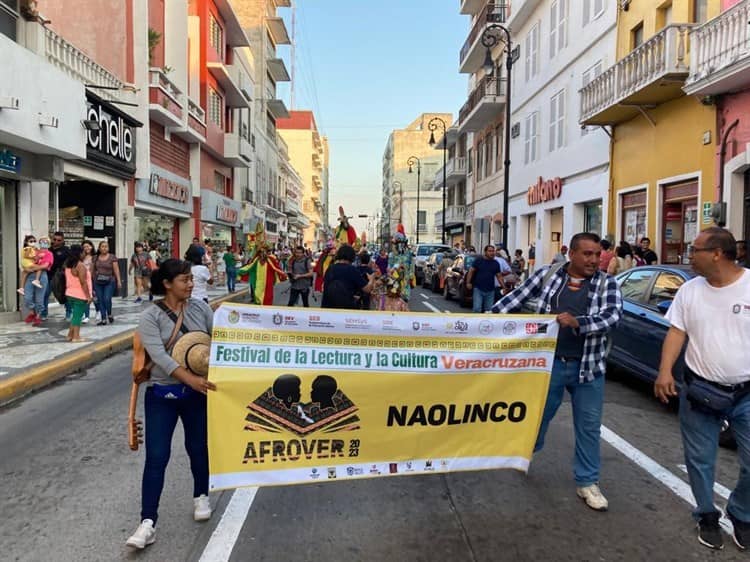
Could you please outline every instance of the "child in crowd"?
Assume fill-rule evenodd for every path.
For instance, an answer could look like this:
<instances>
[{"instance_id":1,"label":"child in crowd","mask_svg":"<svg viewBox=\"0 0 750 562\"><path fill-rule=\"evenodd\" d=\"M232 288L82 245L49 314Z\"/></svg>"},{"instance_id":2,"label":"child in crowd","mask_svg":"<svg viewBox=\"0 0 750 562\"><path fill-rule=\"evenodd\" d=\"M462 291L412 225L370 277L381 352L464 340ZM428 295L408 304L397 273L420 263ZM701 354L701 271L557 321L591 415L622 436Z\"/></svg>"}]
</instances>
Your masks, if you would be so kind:
<instances>
[{"instance_id":1,"label":"child in crowd","mask_svg":"<svg viewBox=\"0 0 750 562\"><path fill-rule=\"evenodd\" d=\"M20 295L25 295L25 285L30 272L25 269L34 265L39 265L40 253L38 252L36 238L32 235L26 235L21 253L21 274L20 287L16 290ZM40 289L44 287L40 281L42 270L38 270L34 272L35 279L31 283L36 287Z\"/></svg>"}]
</instances>

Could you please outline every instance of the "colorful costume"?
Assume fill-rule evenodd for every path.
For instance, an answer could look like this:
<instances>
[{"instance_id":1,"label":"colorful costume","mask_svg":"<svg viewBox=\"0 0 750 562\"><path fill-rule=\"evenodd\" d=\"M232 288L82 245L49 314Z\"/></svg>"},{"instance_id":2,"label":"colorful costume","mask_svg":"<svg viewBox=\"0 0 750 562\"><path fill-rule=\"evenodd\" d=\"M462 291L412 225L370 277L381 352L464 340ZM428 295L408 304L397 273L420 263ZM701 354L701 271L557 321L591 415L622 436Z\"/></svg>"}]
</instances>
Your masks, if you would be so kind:
<instances>
[{"instance_id":1,"label":"colorful costume","mask_svg":"<svg viewBox=\"0 0 750 562\"><path fill-rule=\"evenodd\" d=\"M416 283L413 253L408 249L408 241L404 233L403 225L399 224L397 228L397 232L392 240L393 244L393 249L389 255L388 266L388 276L397 278L400 282L399 285L400 295L403 300L407 302L409 301L411 289Z\"/></svg>"},{"instance_id":2,"label":"colorful costume","mask_svg":"<svg viewBox=\"0 0 750 562\"><path fill-rule=\"evenodd\" d=\"M273 305L274 289L275 283L279 281L285 281L287 277L276 258L271 254L266 247L261 247L255 257L245 266L238 270L238 275L243 277L247 276L250 284L254 291L253 298L255 304L269 305Z\"/></svg>"},{"instance_id":3,"label":"colorful costume","mask_svg":"<svg viewBox=\"0 0 750 562\"><path fill-rule=\"evenodd\" d=\"M335 237L337 247L343 244L347 244L353 246L357 237L355 229L349 224L347 215L346 217L343 207L339 206L339 224L335 230L334 239Z\"/></svg>"},{"instance_id":4,"label":"colorful costume","mask_svg":"<svg viewBox=\"0 0 750 562\"><path fill-rule=\"evenodd\" d=\"M333 262L335 254L334 244L333 241L329 240L325 248L321 253L318 259L314 270L315 276L314 287L314 291L319 292L323 292L323 282L328 266Z\"/></svg>"}]
</instances>

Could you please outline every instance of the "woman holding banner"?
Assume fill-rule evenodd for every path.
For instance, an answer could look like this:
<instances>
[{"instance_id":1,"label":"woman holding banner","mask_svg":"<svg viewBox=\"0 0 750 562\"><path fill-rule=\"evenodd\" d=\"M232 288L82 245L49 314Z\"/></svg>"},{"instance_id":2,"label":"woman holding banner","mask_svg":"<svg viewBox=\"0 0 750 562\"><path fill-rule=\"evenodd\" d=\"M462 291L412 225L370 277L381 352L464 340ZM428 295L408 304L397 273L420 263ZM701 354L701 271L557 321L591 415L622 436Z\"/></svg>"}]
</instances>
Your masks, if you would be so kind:
<instances>
[{"instance_id":1,"label":"woman holding banner","mask_svg":"<svg viewBox=\"0 0 750 562\"><path fill-rule=\"evenodd\" d=\"M212 329L213 312L209 305L201 300L191 298L193 283L190 262L169 258L151 276L152 294L165 297L143 311L137 331L153 365L145 395L145 439L146 457L142 482L141 524L125 544L141 550L155 541L155 527L158 517L158 507L170 454L172 438L178 418L182 420L185 437L185 447L189 457L194 481L194 520L200 521L208 520L212 514L208 496L209 474L207 434L206 392L215 389L215 385L195 372L188 369L182 357L173 358L172 353L176 355L182 338L189 340L199 332L206 340Z\"/></svg>"}]
</instances>

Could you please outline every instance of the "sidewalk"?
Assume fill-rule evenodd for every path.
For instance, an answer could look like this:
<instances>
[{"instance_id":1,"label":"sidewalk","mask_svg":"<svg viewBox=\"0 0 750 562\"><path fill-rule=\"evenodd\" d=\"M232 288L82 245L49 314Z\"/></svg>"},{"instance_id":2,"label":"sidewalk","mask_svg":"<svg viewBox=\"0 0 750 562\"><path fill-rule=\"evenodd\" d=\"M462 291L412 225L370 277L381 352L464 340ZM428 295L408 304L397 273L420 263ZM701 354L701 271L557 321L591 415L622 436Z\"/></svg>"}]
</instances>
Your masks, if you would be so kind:
<instances>
[{"instance_id":1,"label":"sidewalk","mask_svg":"<svg viewBox=\"0 0 750 562\"><path fill-rule=\"evenodd\" d=\"M132 334L138 323L141 311L153 304L146 300L142 303L135 303L135 296L130 296L124 299L117 297L113 300L113 311L114 323L97 327L95 320L95 311L92 304L90 322L81 326L81 337L90 341L79 343L70 343L65 340L69 325L65 320L64 306L50 303L48 320L40 327L35 328L21 321L0 326L0 404L10 401L62 377L130 347L132 339ZM231 299L248 298L247 284L238 282L236 292L228 296L225 287L208 288L209 298L212 304Z\"/></svg>"}]
</instances>

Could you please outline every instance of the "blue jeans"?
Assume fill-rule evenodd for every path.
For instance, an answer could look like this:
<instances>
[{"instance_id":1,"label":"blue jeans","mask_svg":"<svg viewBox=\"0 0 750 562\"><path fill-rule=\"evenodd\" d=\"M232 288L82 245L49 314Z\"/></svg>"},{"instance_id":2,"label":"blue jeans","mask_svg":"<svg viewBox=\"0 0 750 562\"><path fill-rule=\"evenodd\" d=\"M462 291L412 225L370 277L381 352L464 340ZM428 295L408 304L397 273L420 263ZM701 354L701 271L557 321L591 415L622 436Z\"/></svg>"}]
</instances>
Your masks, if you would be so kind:
<instances>
[{"instance_id":1,"label":"blue jeans","mask_svg":"<svg viewBox=\"0 0 750 562\"><path fill-rule=\"evenodd\" d=\"M116 283L113 278L108 284L100 284L95 282L93 287L97 298L97 309L99 312L102 320L106 320L107 318L112 316L112 301L116 287Z\"/></svg>"},{"instance_id":2,"label":"blue jeans","mask_svg":"<svg viewBox=\"0 0 750 562\"><path fill-rule=\"evenodd\" d=\"M571 396L575 436L574 475L577 486L582 487L598 483L600 470L600 431L603 406L605 377L601 375L590 382L579 382L580 360L574 361L555 358L551 374L550 383L542 420L534 451L538 451L543 448L546 432L562 401L566 388Z\"/></svg>"},{"instance_id":3,"label":"blue jeans","mask_svg":"<svg viewBox=\"0 0 750 562\"><path fill-rule=\"evenodd\" d=\"M707 413L694 409L686 397L686 388L682 389L680 397L679 416L686 464L691 488L697 505L693 513L697 518L698 514L714 512L718 511L714 504L714 471L723 416ZM738 481L728 500L727 508L738 520L750 523L750 394L746 394L724 413L732 428L737 443L740 468Z\"/></svg>"},{"instance_id":4,"label":"blue jeans","mask_svg":"<svg viewBox=\"0 0 750 562\"><path fill-rule=\"evenodd\" d=\"M49 273L49 282L46 288L43 299L43 309L41 313L42 318L46 319L48 316L48 308L49 298L52 290L51 283L52 273ZM66 318L70 318L72 313L71 305L66 300L65 307L65 312Z\"/></svg>"},{"instance_id":5,"label":"blue jeans","mask_svg":"<svg viewBox=\"0 0 750 562\"><path fill-rule=\"evenodd\" d=\"M185 438L185 448L190 460L190 464L194 482L194 497L204 494L208 495L209 473L207 438L207 421L206 396L189 389L186 397L179 399L169 399L156 396L152 388L147 388L145 398L145 436L146 456L142 484L142 500L141 519L152 519L156 524L160 497L163 488L165 472L170 456L172 437L178 418L182 420Z\"/></svg>"},{"instance_id":6,"label":"blue jeans","mask_svg":"<svg viewBox=\"0 0 750 562\"><path fill-rule=\"evenodd\" d=\"M237 271L235 268L230 268L228 267L226 272L227 278L227 284L228 292L234 292L235 290Z\"/></svg>"},{"instance_id":7,"label":"blue jeans","mask_svg":"<svg viewBox=\"0 0 750 562\"><path fill-rule=\"evenodd\" d=\"M490 310L495 301L495 295L494 288L489 291L483 291L476 287L473 287L473 312L480 313Z\"/></svg>"},{"instance_id":8,"label":"blue jeans","mask_svg":"<svg viewBox=\"0 0 750 562\"><path fill-rule=\"evenodd\" d=\"M24 290L25 294L23 300L24 308L30 312L34 312L38 315L45 316L44 312L46 308L45 301L45 296L49 286L47 272L42 270L39 281L43 285L40 289L32 284L35 278L35 272L30 272L26 279Z\"/></svg>"}]
</instances>

